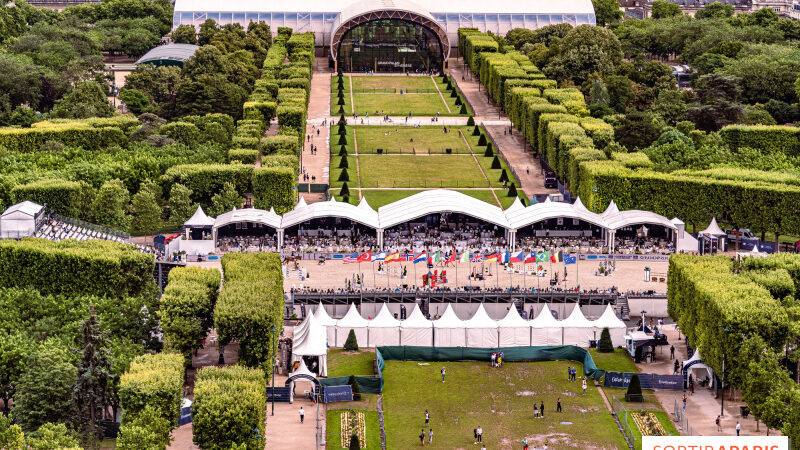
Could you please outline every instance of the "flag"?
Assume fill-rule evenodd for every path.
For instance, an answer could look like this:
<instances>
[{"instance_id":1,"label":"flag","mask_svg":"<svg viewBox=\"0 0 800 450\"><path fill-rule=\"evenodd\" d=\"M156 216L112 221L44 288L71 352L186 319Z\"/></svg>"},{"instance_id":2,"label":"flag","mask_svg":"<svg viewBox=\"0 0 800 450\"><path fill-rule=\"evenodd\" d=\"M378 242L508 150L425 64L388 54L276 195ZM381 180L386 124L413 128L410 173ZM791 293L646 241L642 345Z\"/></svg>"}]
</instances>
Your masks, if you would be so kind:
<instances>
[{"instance_id":1,"label":"flag","mask_svg":"<svg viewBox=\"0 0 800 450\"><path fill-rule=\"evenodd\" d=\"M503 253L502 263L509 263L510 261L510 253L507 249L507 251Z\"/></svg>"},{"instance_id":2,"label":"flag","mask_svg":"<svg viewBox=\"0 0 800 450\"><path fill-rule=\"evenodd\" d=\"M421 253L413 257L413 263L416 264L422 262L424 262L426 259L427 255L425 251L422 251Z\"/></svg>"},{"instance_id":3,"label":"flag","mask_svg":"<svg viewBox=\"0 0 800 450\"><path fill-rule=\"evenodd\" d=\"M371 260L372 252L370 251L366 251L368 252L363 253L357 257L357 262L361 263L362 262L370 262Z\"/></svg>"},{"instance_id":4,"label":"flag","mask_svg":"<svg viewBox=\"0 0 800 450\"><path fill-rule=\"evenodd\" d=\"M503 258L502 257L499 253L495 253L493 254L487 255L485 259L486 262L497 262L501 260Z\"/></svg>"},{"instance_id":5,"label":"flag","mask_svg":"<svg viewBox=\"0 0 800 450\"><path fill-rule=\"evenodd\" d=\"M530 252L526 257L525 255L524 263L532 263L536 262L537 258L537 256L535 252Z\"/></svg>"},{"instance_id":6,"label":"flag","mask_svg":"<svg viewBox=\"0 0 800 450\"><path fill-rule=\"evenodd\" d=\"M357 263L359 255L355 253L351 255L345 255L343 259L343 263L347 264L352 263Z\"/></svg>"},{"instance_id":7,"label":"flag","mask_svg":"<svg viewBox=\"0 0 800 450\"><path fill-rule=\"evenodd\" d=\"M404 259L406 261L413 261L414 257L413 253L408 253L408 252L400 259Z\"/></svg>"},{"instance_id":8,"label":"flag","mask_svg":"<svg viewBox=\"0 0 800 450\"><path fill-rule=\"evenodd\" d=\"M568 265L569 264L576 264L577 260L577 255L573 255L569 254L564 256L564 263Z\"/></svg>"},{"instance_id":9,"label":"flag","mask_svg":"<svg viewBox=\"0 0 800 450\"><path fill-rule=\"evenodd\" d=\"M454 263L456 258L455 257L456 252L453 250L445 261L444 264Z\"/></svg>"},{"instance_id":10,"label":"flag","mask_svg":"<svg viewBox=\"0 0 800 450\"><path fill-rule=\"evenodd\" d=\"M432 263L437 263L441 261L441 251L436 251L431 258L432 259Z\"/></svg>"},{"instance_id":11,"label":"flag","mask_svg":"<svg viewBox=\"0 0 800 450\"><path fill-rule=\"evenodd\" d=\"M508 262L522 262L527 260L524 253L520 251L520 252L513 254L511 254L509 259Z\"/></svg>"},{"instance_id":12,"label":"flag","mask_svg":"<svg viewBox=\"0 0 800 450\"><path fill-rule=\"evenodd\" d=\"M470 262L479 262L484 261L484 257L482 254L478 253L477 253L470 258Z\"/></svg>"},{"instance_id":13,"label":"flag","mask_svg":"<svg viewBox=\"0 0 800 450\"><path fill-rule=\"evenodd\" d=\"M544 251L546 252L536 253L536 262L545 262L549 259L549 255L550 256L548 251Z\"/></svg>"},{"instance_id":14,"label":"flag","mask_svg":"<svg viewBox=\"0 0 800 450\"><path fill-rule=\"evenodd\" d=\"M470 261L469 251L467 250L465 250L460 257L459 262L462 263L466 263Z\"/></svg>"},{"instance_id":15,"label":"flag","mask_svg":"<svg viewBox=\"0 0 800 450\"><path fill-rule=\"evenodd\" d=\"M371 262L380 261L385 261L386 256L386 252L380 252L379 254L375 255L372 256L371 261Z\"/></svg>"},{"instance_id":16,"label":"flag","mask_svg":"<svg viewBox=\"0 0 800 450\"><path fill-rule=\"evenodd\" d=\"M385 261L385 262L400 261L400 256L399 252L395 252L386 256Z\"/></svg>"},{"instance_id":17,"label":"flag","mask_svg":"<svg viewBox=\"0 0 800 450\"><path fill-rule=\"evenodd\" d=\"M564 261L563 260L563 254L562 250L557 252L553 252L550 256L550 260L552 263L556 263Z\"/></svg>"}]
</instances>

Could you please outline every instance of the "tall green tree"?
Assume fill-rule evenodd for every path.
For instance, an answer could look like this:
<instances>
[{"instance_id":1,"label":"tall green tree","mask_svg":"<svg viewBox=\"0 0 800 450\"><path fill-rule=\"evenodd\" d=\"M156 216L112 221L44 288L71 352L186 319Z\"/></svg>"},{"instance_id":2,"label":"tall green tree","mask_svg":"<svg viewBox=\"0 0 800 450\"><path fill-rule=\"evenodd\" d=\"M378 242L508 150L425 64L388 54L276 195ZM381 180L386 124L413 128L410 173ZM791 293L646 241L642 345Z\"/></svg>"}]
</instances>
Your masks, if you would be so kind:
<instances>
[{"instance_id":1,"label":"tall green tree","mask_svg":"<svg viewBox=\"0 0 800 450\"><path fill-rule=\"evenodd\" d=\"M197 205L191 201L192 190L181 184L177 183L172 186L170 191L169 204L170 217L169 218L170 223L175 225L182 224L189 218L191 217L196 209Z\"/></svg>"},{"instance_id":2,"label":"tall green tree","mask_svg":"<svg viewBox=\"0 0 800 450\"><path fill-rule=\"evenodd\" d=\"M25 445L25 436L20 426L12 423L12 416L8 415L0 414L0 448L5 449L14 450L23 449Z\"/></svg>"},{"instance_id":3,"label":"tall green tree","mask_svg":"<svg viewBox=\"0 0 800 450\"><path fill-rule=\"evenodd\" d=\"M174 42L178 43L191 44L197 44L197 30L193 25L183 24L177 27L172 33L172 37Z\"/></svg>"},{"instance_id":4,"label":"tall green tree","mask_svg":"<svg viewBox=\"0 0 800 450\"><path fill-rule=\"evenodd\" d=\"M620 6L617 0L591 0L594 7L597 25L602 26L610 25L616 23L623 17L623 13L620 9Z\"/></svg>"},{"instance_id":5,"label":"tall green tree","mask_svg":"<svg viewBox=\"0 0 800 450\"><path fill-rule=\"evenodd\" d=\"M210 44L212 40L219 30L216 22L212 19L206 19L199 27L198 45L202 46Z\"/></svg>"},{"instance_id":6,"label":"tall green tree","mask_svg":"<svg viewBox=\"0 0 800 450\"><path fill-rule=\"evenodd\" d=\"M229 182L223 185L223 189L212 197L212 204L210 209L209 207L209 215L216 216L232 210L234 208L240 208L243 202L242 198L236 190L235 185Z\"/></svg>"},{"instance_id":7,"label":"tall green tree","mask_svg":"<svg viewBox=\"0 0 800 450\"><path fill-rule=\"evenodd\" d=\"M10 410L9 405L9 400L14 397L16 383L24 372L27 364L27 358L34 346L32 341L23 334L7 334L0 331L0 398L2 398L4 405L3 413L7 415Z\"/></svg>"},{"instance_id":8,"label":"tall green tree","mask_svg":"<svg viewBox=\"0 0 800 450\"><path fill-rule=\"evenodd\" d=\"M133 214L131 226L134 232L139 233L150 233L154 232L160 228L162 224L161 216L162 210L153 192L149 190L142 189L133 196L131 204L132 216Z\"/></svg>"},{"instance_id":9,"label":"tall green tree","mask_svg":"<svg viewBox=\"0 0 800 450\"><path fill-rule=\"evenodd\" d=\"M571 30L559 43L560 54L548 63L544 70L545 74L560 80L570 80L577 85L581 85L589 79L589 75L596 74L603 76L612 74L621 62L623 54L619 40L613 32L607 29L588 25L581 25Z\"/></svg>"},{"instance_id":10,"label":"tall green tree","mask_svg":"<svg viewBox=\"0 0 800 450\"><path fill-rule=\"evenodd\" d=\"M150 106L149 100L145 94L136 89L126 89L128 88L120 90L119 99L124 102L129 111L138 116L148 110Z\"/></svg>"},{"instance_id":11,"label":"tall green tree","mask_svg":"<svg viewBox=\"0 0 800 450\"><path fill-rule=\"evenodd\" d=\"M128 215L130 195L129 192L120 179L114 179L103 184L99 190L92 204L92 216L94 221L98 224L122 230L128 229L130 219Z\"/></svg>"},{"instance_id":12,"label":"tall green tree","mask_svg":"<svg viewBox=\"0 0 800 450\"><path fill-rule=\"evenodd\" d=\"M665 0L656 0L652 2L652 19L658 19L675 16L678 16L682 14L680 7L676 4Z\"/></svg>"},{"instance_id":13,"label":"tall green tree","mask_svg":"<svg viewBox=\"0 0 800 450\"><path fill-rule=\"evenodd\" d=\"M84 82L79 84L70 92L56 102L52 112L53 117L60 118L80 119L94 117L109 117L115 114L113 106L109 103L106 94L100 84L96 82Z\"/></svg>"},{"instance_id":14,"label":"tall green tree","mask_svg":"<svg viewBox=\"0 0 800 450\"><path fill-rule=\"evenodd\" d=\"M733 5L716 1L708 5L696 12L695 17L697 19L705 19L710 18L723 19L731 17L734 15L735 9Z\"/></svg>"},{"instance_id":15,"label":"tall green tree","mask_svg":"<svg viewBox=\"0 0 800 450\"><path fill-rule=\"evenodd\" d=\"M80 323L81 339L82 348L76 351L80 358L77 369L77 377L73 391L73 400L75 404L76 417L76 423L80 424L84 442L89 445L94 446L96 441L102 439L103 435L100 423L103 419L103 412L108 401L111 363L111 357L108 349L110 342L108 336L108 331L102 330L93 305L89 309L89 315L87 319Z\"/></svg>"},{"instance_id":16,"label":"tall green tree","mask_svg":"<svg viewBox=\"0 0 800 450\"><path fill-rule=\"evenodd\" d=\"M56 341L51 340L42 344L38 350L30 356L26 369L17 383L12 412L17 423L26 431L34 431L44 424L50 422L56 423L67 422L73 417L73 388L77 375L77 369L74 365L69 351L63 347Z\"/></svg>"}]
</instances>

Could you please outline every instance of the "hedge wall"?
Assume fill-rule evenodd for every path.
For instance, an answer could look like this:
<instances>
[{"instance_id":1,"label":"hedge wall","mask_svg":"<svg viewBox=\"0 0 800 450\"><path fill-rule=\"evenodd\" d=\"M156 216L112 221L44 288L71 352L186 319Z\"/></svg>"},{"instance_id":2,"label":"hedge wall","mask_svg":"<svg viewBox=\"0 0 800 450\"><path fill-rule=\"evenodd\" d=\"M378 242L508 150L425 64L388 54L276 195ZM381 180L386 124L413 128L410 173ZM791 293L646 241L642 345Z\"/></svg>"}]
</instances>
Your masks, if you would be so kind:
<instances>
[{"instance_id":1,"label":"hedge wall","mask_svg":"<svg viewBox=\"0 0 800 450\"><path fill-rule=\"evenodd\" d=\"M191 354L197 350L213 325L213 313L221 280L221 275L218 269L206 269L198 267L179 267L171 270L169 274L169 281L160 300L159 318L164 334L163 338L165 347L174 349L184 355L187 366L191 366Z\"/></svg>"},{"instance_id":2,"label":"hedge wall","mask_svg":"<svg viewBox=\"0 0 800 450\"><path fill-rule=\"evenodd\" d=\"M729 125L721 129L719 133L724 142L734 151L747 147L758 149L767 152L775 152L784 153L788 156L800 156L800 128L776 125L772 126L760 125Z\"/></svg>"},{"instance_id":3,"label":"hedge wall","mask_svg":"<svg viewBox=\"0 0 800 450\"><path fill-rule=\"evenodd\" d=\"M32 287L45 294L61 294L73 296L86 295L106 296L115 298L132 297L143 295L154 295L157 290L153 276L154 260L152 255L139 252L134 246L110 241L97 240L85 241L66 240L58 242L40 239L24 239L20 240L0 240L0 287Z\"/></svg>"},{"instance_id":4,"label":"hedge wall","mask_svg":"<svg viewBox=\"0 0 800 450\"><path fill-rule=\"evenodd\" d=\"M254 169L252 165L240 164L187 164L174 166L168 169L162 177L162 181L165 186L164 192L169 192L173 184L180 183L192 190L192 200L205 206L210 205L212 196L223 189L224 184L230 182L234 183L238 192L242 194L252 191L251 180Z\"/></svg>"},{"instance_id":5,"label":"hedge wall","mask_svg":"<svg viewBox=\"0 0 800 450\"><path fill-rule=\"evenodd\" d=\"M226 449L244 445L248 450L265 449L266 406L266 381L263 370L237 366L229 367L205 367L198 371L195 384L195 395L192 409L193 421L193 442L202 449Z\"/></svg>"},{"instance_id":6,"label":"hedge wall","mask_svg":"<svg viewBox=\"0 0 800 450\"><path fill-rule=\"evenodd\" d=\"M268 136L263 138L262 143L262 154L297 155L299 150L297 136L277 135L275 136Z\"/></svg>"},{"instance_id":7,"label":"hedge wall","mask_svg":"<svg viewBox=\"0 0 800 450\"><path fill-rule=\"evenodd\" d=\"M253 164L258 161L259 152L258 150L248 149L231 149L228 153L228 158L229 162L237 161L242 164Z\"/></svg>"},{"instance_id":8,"label":"hedge wall","mask_svg":"<svg viewBox=\"0 0 800 450\"><path fill-rule=\"evenodd\" d=\"M289 167L262 167L255 170L253 176L254 207L267 210L273 208L277 214L283 214L291 210L294 206L297 194L297 185L298 179L296 171Z\"/></svg>"},{"instance_id":9,"label":"hedge wall","mask_svg":"<svg viewBox=\"0 0 800 450\"><path fill-rule=\"evenodd\" d=\"M64 123L52 124L36 128L0 128L0 145L12 152L27 153L37 151L46 141L56 141L70 147L80 147L86 150L95 150L114 145L126 145L127 137L120 128L112 127L95 128L86 123Z\"/></svg>"},{"instance_id":10,"label":"hedge wall","mask_svg":"<svg viewBox=\"0 0 800 450\"><path fill-rule=\"evenodd\" d=\"M172 425L176 427L180 413L180 408L183 395L184 365L183 358L180 354L165 352L156 354L147 354L136 357L131 363L129 369L120 379L119 395L120 403L123 409L123 421L133 420L139 412L143 410L145 406L150 406L158 410Z\"/></svg>"},{"instance_id":11,"label":"hedge wall","mask_svg":"<svg viewBox=\"0 0 800 450\"><path fill-rule=\"evenodd\" d=\"M299 160L297 156L293 155L285 155L280 154L276 155L272 155L262 156L261 161L261 168L292 168L296 179L299 174Z\"/></svg>"},{"instance_id":12,"label":"hedge wall","mask_svg":"<svg viewBox=\"0 0 800 450\"><path fill-rule=\"evenodd\" d=\"M25 184L14 186L11 191L11 196L19 202L28 200L43 205L47 205L48 210L52 209L59 214L70 216L78 216L83 205L81 204L83 188L80 183L58 179L45 179Z\"/></svg>"},{"instance_id":13,"label":"hedge wall","mask_svg":"<svg viewBox=\"0 0 800 450\"><path fill-rule=\"evenodd\" d=\"M283 279L279 254L275 253L264 253L248 254L228 253L223 256L222 261L224 283L215 308L214 321L219 337L220 345L225 345L235 338L239 341L239 360L248 367L270 368L273 352L273 336L279 336L282 326L284 300L283 295ZM272 326L276 326L276 332L272 331Z\"/></svg>"}]
</instances>

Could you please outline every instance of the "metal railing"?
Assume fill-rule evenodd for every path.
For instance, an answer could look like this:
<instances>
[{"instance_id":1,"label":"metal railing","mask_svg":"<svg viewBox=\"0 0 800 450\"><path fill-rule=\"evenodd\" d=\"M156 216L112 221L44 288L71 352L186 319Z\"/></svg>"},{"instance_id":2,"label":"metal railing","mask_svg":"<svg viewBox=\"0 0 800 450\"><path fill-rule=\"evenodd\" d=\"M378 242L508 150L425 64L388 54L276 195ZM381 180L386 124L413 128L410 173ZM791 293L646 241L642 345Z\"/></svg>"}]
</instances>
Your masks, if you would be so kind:
<instances>
[{"instance_id":1,"label":"metal railing","mask_svg":"<svg viewBox=\"0 0 800 450\"><path fill-rule=\"evenodd\" d=\"M695 434L693 429L691 428L688 417L685 412L682 408L682 401L677 398L679 397L674 397L673 414L676 428L684 435L694 436Z\"/></svg>"},{"instance_id":2,"label":"metal railing","mask_svg":"<svg viewBox=\"0 0 800 450\"><path fill-rule=\"evenodd\" d=\"M641 449L641 433L636 423L634 422L629 413L645 410L650 411L658 411L662 409L659 402L654 395L643 392L643 402L637 402L634 404L627 403L618 397L611 397L611 404L614 414L617 418L621 430L630 447L634 449Z\"/></svg>"},{"instance_id":3,"label":"metal railing","mask_svg":"<svg viewBox=\"0 0 800 450\"><path fill-rule=\"evenodd\" d=\"M125 232L91 223L81 220L59 215L60 214L53 214L53 219L63 224L75 226L88 231L94 231L125 240L126 242L130 242L131 238L130 234Z\"/></svg>"}]
</instances>

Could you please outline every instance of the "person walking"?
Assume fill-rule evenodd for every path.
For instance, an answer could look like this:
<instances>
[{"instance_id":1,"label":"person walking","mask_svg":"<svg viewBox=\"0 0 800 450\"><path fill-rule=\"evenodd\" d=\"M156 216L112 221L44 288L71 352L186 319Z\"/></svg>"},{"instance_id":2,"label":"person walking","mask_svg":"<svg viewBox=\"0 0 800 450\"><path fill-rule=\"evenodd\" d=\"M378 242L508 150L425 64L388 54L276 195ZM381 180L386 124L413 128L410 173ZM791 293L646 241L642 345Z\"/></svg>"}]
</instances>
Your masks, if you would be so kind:
<instances>
[{"instance_id":1,"label":"person walking","mask_svg":"<svg viewBox=\"0 0 800 450\"><path fill-rule=\"evenodd\" d=\"M721 424L721 417L722 416L718 415L715 422L716 423L717 431L720 432L722 431Z\"/></svg>"},{"instance_id":2,"label":"person walking","mask_svg":"<svg viewBox=\"0 0 800 450\"><path fill-rule=\"evenodd\" d=\"M478 426L477 431L477 439L478 443L482 443L482 435L483 431L481 426Z\"/></svg>"},{"instance_id":3,"label":"person walking","mask_svg":"<svg viewBox=\"0 0 800 450\"><path fill-rule=\"evenodd\" d=\"M682 401L683 403L683 408L684 412L686 410L687 402L687 398L685 393L684 393Z\"/></svg>"},{"instance_id":4,"label":"person walking","mask_svg":"<svg viewBox=\"0 0 800 450\"><path fill-rule=\"evenodd\" d=\"M585 397L587 386L587 384L586 377L583 377L582 384L583 394Z\"/></svg>"},{"instance_id":5,"label":"person walking","mask_svg":"<svg viewBox=\"0 0 800 450\"><path fill-rule=\"evenodd\" d=\"M429 438L429 444L432 444L432 442L434 434L432 427L430 430L429 428L429 434L428 432Z\"/></svg>"},{"instance_id":6,"label":"person walking","mask_svg":"<svg viewBox=\"0 0 800 450\"><path fill-rule=\"evenodd\" d=\"M736 426L736 435L739 436L740 436L741 426L739 422L740 421L737 421Z\"/></svg>"},{"instance_id":7,"label":"person walking","mask_svg":"<svg viewBox=\"0 0 800 450\"><path fill-rule=\"evenodd\" d=\"M442 382L445 383L446 374L446 370L444 366L443 366L441 370Z\"/></svg>"},{"instance_id":8,"label":"person walking","mask_svg":"<svg viewBox=\"0 0 800 450\"><path fill-rule=\"evenodd\" d=\"M568 381L571 381L572 377L572 371L571 367L568 367Z\"/></svg>"},{"instance_id":9,"label":"person walking","mask_svg":"<svg viewBox=\"0 0 800 450\"><path fill-rule=\"evenodd\" d=\"M541 401L539 411L540 409L540 414L541 418L544 418L544 412L545 408L544 403L545 402Z\"/></svg>"},{"instance_id":10,"label":"person walking","mask_svg":"<svg viewBox=\"0 0 800 450\"><path fill-rule=\"evenodd\" d=\"M425 436L425 432L423 428L419 436L420 440L422 446L424 446Z\"/></svg>"},{"instance_id":11,"label":"person walking","mask_svg":"<svg viewBox=\"0 0 800 450\"><path fill-rule=\"evenodd\" d=\"M529 449L527 441L524 437L521 441L523 448L523 450L527 450Z\"/></svg>"},{"instance_id":12,"label":"person walking","mask_svg":"<svg viewBox=\"0 0 800 450\"><path fill-rule=\"evenodd\" d=\"M556 411L558 412L562 412L562 408L560 400L560 397L558 397L557 400L557 404Z\"/></svg>"},{"instance_id":13,"label":"person walking","mask_svg":"<svg viewBox=\"0 0 800 450\"><path fill-rule=\"evenodd\" d=\"M428 411L429 410L425 410L425 426L427 426L429 425L430 415Z\"/></svg>"},{"instance_id":14,"label":"person walking","mask_svg":"<svg viewBox=\"0 0 800 450\"><path fill-rule=\"evenodd\" d=\"M300 419L301 424L304 423L304 419L305 413L303 407L301 406L299 411Z\"/></svg>"},{"instance_id":15,"label":"person walking","mask_svg":"<svg viewBox=\"0 0 800 450\"><path fill-rule=\"evenodd\" d=\"M676 359L674 362L674 367L673 374L676 375L678 374L679 364L678 360Z\"/></svg>"},{"instance_id":16,"label":"person walking","mask_svg":"<svg viewBox=\"0 0 800 450\"><path fill-rule=\"evenodd\" d=\"M674 359L674 354L675 350L674 345L671 345L670 350L670 359Z\"/></svg>"}]
</instances>

